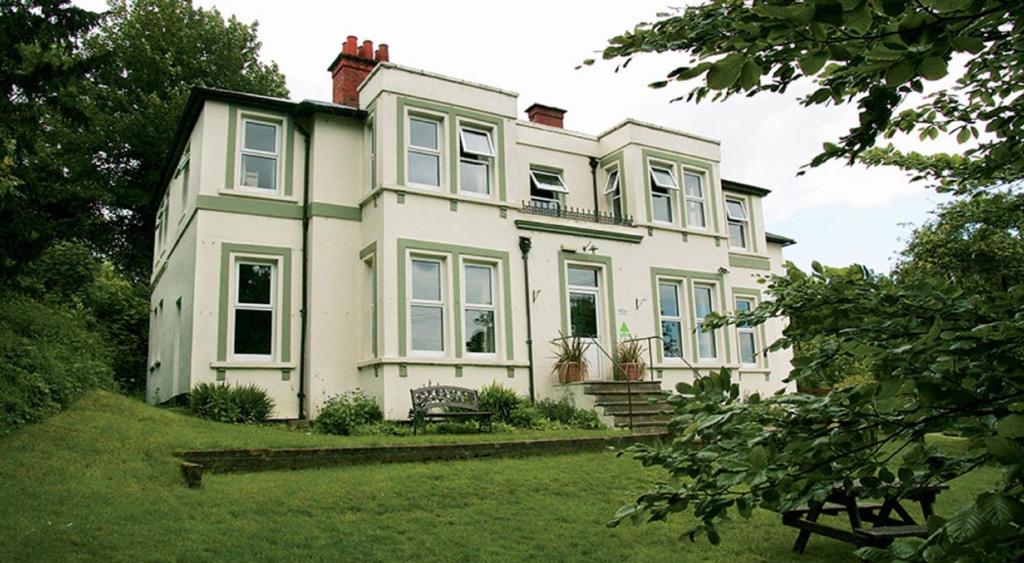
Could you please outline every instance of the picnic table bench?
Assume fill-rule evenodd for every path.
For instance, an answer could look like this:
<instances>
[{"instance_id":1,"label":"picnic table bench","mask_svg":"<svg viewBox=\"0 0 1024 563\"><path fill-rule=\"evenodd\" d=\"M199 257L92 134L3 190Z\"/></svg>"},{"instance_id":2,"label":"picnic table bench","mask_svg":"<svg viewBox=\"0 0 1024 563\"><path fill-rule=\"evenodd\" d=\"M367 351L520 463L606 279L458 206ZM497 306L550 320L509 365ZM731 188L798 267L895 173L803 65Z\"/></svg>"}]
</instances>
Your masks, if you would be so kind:
<instances>
[{"instance_id":1,"label":"picnic table bench","mask_svg":"<svg viewBox=\"0 0 1024 563\"><path fill-rule=\"evenodd\" d=\"M433 385L410 390L412 405L409 416L415 436L418 426L425 426L428 421L463 420L467 419L477 420L480 431L486 422L488 431L492 431L492 412L480 410L477 390L453 386Z\"/></svg>"},{"instance_id":2,"label":"picnic table bench","mask_svg":"<svg viewBox=\"0 0 1024 563\"><path fill-rule=\"evenodd\" d=\"M886 547L895 539L907 537L927 537L928 533L926 526L918 524L902 504L904 500L919 502L925 521L931 516L937 494L949 486L941 485L912 490L903 497L887 496L880 502L861 502L857 495L838 487L834 488L823 504L805 506L782 512L783 524L801 530L792 549L798 553L803 553L812 534L822 535L861 546ZM820 515L840 515L845 513L848 517L849 529L842 528L817 522Z\"/></svg>"}]
</instances>

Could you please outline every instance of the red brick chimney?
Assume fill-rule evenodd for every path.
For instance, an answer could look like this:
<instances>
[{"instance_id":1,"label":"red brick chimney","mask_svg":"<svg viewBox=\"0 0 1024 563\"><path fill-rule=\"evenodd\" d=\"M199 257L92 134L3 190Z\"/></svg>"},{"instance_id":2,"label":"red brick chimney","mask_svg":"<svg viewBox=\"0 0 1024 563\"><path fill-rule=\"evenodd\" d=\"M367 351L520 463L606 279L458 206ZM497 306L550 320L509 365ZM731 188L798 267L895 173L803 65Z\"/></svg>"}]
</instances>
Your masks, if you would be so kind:
<instances>
[{"instance_id":1,"label":"red brick chimney","mask_svg":"<svg viewBox=\"0 0 1024 563\"><path fill-rule=\"evenodd\" d=\"M529 121L559 128L563 128L564 115L567 110L535 103L526 109L529 119Z\"/></svg>"},{"instance_id":2,"label":"red brick chimney","mask_svg":"<svg viewBox=\"0 0 1024 563\"><path fill-rule=\"evenodd\" d=\"M357 37L349 35L341 51L332 63L328 69L332 73L333 85L332 102L353 107L359 107L358 88L377 64L389 60L388 46L382 43L374 54L372 41L366 40L361 45L357 45Z\"/></svg>"}]
</instances>

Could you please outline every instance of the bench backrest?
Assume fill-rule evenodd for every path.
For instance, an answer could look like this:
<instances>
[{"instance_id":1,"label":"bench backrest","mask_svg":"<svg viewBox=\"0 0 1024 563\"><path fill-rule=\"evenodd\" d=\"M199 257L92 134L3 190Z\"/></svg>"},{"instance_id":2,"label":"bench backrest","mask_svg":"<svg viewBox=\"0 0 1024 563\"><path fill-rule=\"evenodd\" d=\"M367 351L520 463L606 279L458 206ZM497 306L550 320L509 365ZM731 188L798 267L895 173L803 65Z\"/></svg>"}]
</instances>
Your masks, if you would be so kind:
<instances>
[{"instance_id":1,"label":"bench backrest","mask_svg":"<svg viewBox=\"0 0 1024 563\"><path fill-rule=\"evenodd\" d=\"M474 411L479 410L479 402L477 390L459 387L435 385L411 390L412 405L414 411L428 411L435 408L448 408Z\"/></svg>"}]
</instances>

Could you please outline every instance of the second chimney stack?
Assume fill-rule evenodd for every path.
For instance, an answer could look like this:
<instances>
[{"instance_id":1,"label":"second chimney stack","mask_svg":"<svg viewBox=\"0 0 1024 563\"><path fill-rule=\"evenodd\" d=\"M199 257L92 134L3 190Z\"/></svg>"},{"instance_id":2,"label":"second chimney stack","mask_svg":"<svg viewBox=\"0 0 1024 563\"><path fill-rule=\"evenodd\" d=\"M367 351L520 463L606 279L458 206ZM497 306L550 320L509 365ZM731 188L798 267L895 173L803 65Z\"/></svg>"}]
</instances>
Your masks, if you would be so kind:
<instances>
[{"instance_id":1,"label":"second chimney stack","mask_svg":"<svg viewBox=\"0 0 1024 563\"><path fill-rule=\"evenodd\" d=\"M332 75L333 83L332 102L353 107L359 107L358 88L378 63L388 61L389 57L388 45L381 43L374 53L373 41L365 40L359 45L357 36L349 35L343 45L342 49L328 69Z\"/></svg>"}]
</instances>

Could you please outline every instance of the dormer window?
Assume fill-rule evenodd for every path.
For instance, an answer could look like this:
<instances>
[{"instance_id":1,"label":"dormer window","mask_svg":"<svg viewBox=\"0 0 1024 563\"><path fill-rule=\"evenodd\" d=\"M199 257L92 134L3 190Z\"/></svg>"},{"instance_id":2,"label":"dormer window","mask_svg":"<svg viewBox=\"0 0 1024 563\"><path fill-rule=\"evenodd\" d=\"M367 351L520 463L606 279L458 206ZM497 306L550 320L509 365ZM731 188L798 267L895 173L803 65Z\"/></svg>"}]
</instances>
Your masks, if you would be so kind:
<instances>
[{"instance_id":1,"label":"dormer window","mask_svg":"<svg viewBox=\"0 0 1024 563\"><path fill-rule=\"evenodd\" d=\"M531 201L535 206L546 207L553 209L560 209L560 203L559 194L568 194L569 192L565 185L561 173L536 169L530 169L531 183Z\"/></svg>"},{"instance_id":2,"label":"dormer window","mask_svg":"<svg viewBox=\"0 0 1024 563\"><path fill-rule=\"evenodd\" d=\"M241 151L241 176L238 183L245 188L273 192L277 190L279 150L279 127L275 123L246 119L243 123L243 139Z\"/></svg>"},{"instance_id":3,"label":"dormer window","mask_svg":"<svg viewBox=\"0 0 1024 563\"><path fill-rule=\"evenodd\" d=\"M491 132L467 127L460 127L460 190L471 195L486 196L491 195L491 171L495 153L490 133Z\"/></svg>"},{"instance_id":4,"label":"dormer window","mask_svg":"<svg viewBox=\"0 0 1024 563\"><path fill-rule=\"evenodd\" d=\"M623 216L621 193L619 174L618 169L613 169L608 172L604 193L609 199L610 208L613 215L616 220L621 220Z\"/></svg>"},{"instance_id":5,"label":"dormer window","mask_svg":"<svg viewBox=\"0 0 1024 563\"><path fill-rule=\"evenodd\" d=\"M749 217L743 201L739 200L726 199L726 208L728 220L730 246L734 248L743 249L748 249Z\"/></svg>"},{"instance_id":6,"label":"dormer window","mask_svg":"<svg viewBox=\"0 0 1024 563\"><path fill-rule=\"evenodd\" d=\"M672 168L660 165L651 164L649 168L651 187L651 203L652 217L654 221L664 223L673 223L674 219L673 214L672 191L678 192L679 188Z\"/></svg>"}]
</instances>

